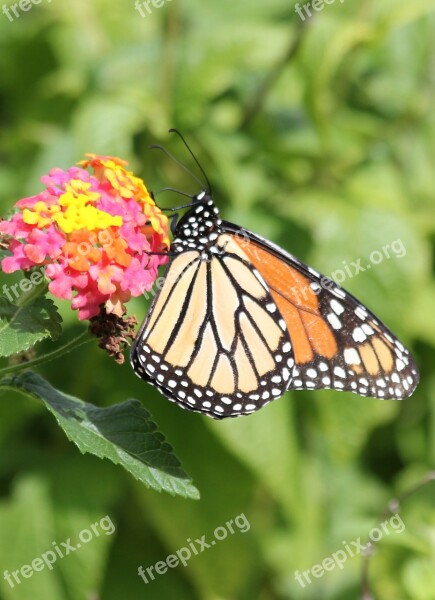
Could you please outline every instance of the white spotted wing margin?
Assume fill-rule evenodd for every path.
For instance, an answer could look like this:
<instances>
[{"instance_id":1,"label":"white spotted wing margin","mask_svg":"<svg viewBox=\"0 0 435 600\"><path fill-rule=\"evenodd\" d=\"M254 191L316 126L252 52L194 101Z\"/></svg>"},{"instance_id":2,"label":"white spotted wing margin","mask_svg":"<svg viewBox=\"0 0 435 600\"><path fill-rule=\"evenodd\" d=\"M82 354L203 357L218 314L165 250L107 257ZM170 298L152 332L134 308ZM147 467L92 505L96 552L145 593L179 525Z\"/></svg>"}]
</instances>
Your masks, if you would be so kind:
<instances>
[{"instance_id":1,"label":"white spotted wing margin","mask_svg":"<svg viewBox=\"0 0 435 600\"><path fill-rule=\"evenodd\" d=\"M206 255L195 250L183 252L171 260L166 270L164 284L155 298L132 348L131 363L137 375L158 388L168 399L191 411L200 412L216 419L250 414L284 393L288 387L294 362L289 334L265 282L232 237L222 234L215 245L225 251Z\"/></svg>"}]
</instances>

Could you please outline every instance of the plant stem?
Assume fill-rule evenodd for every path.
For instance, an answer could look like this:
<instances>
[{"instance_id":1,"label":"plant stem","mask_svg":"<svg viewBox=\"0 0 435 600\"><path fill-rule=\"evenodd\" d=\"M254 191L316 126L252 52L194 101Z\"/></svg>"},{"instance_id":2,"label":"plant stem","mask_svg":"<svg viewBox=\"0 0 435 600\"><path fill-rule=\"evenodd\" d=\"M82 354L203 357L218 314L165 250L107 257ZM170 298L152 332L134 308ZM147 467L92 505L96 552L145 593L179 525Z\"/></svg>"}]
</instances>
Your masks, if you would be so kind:
<instances>
[{"instance_id":1,"label":"plant stem","mask_svg":"<svg viewBox=\"0 0 435 600\"><path fill-rule=\"evenodd\" d=\"M12 373L22 370L32 368L38 365L55 359L67 353L88 342L92 341L92 337L90 337L87 329L77 337L53 351L29 361L15 365L11 365L0 370L0 377Z\"/></svg>"}]
</instances>

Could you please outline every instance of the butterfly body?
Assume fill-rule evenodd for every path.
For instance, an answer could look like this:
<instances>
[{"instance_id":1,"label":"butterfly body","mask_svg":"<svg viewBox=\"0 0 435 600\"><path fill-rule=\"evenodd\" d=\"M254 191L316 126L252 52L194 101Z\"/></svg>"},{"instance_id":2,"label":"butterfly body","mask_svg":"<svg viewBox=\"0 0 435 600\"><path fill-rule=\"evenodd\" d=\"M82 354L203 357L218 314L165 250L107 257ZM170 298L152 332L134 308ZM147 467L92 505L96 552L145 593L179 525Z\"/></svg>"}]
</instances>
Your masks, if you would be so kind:
<instances>
[{"instance_id":1,"label":"butterfly body","mask_svg":"<svg viewBox=\"0 0 435 600\"><path fill-rule=\"evenodd\" d=\"M171 252L177 253L192 249L209 253L217 252L216 241L222 232L221 227L222 221L220 218L219 210L215 205L210 195L204 192L195 197L195 205L187 211L177 224L173 241L171 245Z\"/></svg>"},{"instance_id":2,"label":"butterfly body","mask_svg":"<svg viewBox=\"0 0 435 600\"><path fill-rule=\"evenodd\" d=\"M209 193L203 191L192 198L191 207L177 224L163 286L155 298L132 349L131 360L136 374L159 389L166 397L183 407L218 419L252 413L290 389L334 389L382 398L400 399L410 395L418 383L418 373L412 358L403 346L385 326L350 294L282 249L253 233L220 219L219 211Z\"/></svg>"}]
</instances>

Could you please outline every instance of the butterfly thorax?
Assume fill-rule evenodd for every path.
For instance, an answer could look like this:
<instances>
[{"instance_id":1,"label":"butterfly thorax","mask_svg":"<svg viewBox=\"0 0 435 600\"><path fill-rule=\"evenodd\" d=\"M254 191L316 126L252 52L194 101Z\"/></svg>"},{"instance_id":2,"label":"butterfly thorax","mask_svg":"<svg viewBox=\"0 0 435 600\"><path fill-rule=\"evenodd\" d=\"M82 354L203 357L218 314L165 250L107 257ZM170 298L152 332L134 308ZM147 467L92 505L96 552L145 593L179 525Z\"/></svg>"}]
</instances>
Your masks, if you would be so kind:
<instances>
[{"instance_id":1,"label":"butterfly thorax","mask_svg":"<svg viewBox=\"0 0 435 600\"><path fill-rule=\"evenodd\" d=\"M183 216L178 223L174 235L171 250L178 253L190 250L196 250L200 252L213 253L220 251L216 246L216 242L219 236L222 232L220 226L222 222L219 215L219 210L215 205L211 196L208 192L202 192L193 198L193 206Z\"/></svg>"}]
</instances>

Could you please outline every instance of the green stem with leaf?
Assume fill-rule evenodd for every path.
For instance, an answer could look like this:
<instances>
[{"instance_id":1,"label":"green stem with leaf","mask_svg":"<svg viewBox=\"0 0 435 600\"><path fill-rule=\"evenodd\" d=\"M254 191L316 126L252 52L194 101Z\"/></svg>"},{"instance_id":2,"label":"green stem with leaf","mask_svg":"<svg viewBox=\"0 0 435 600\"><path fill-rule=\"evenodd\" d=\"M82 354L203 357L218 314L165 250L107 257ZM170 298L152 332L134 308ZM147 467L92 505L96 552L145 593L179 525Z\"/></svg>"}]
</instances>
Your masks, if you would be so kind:
<instances>
[{"instance_id":1,"label":"green stem with leaf","mask_svg":"<svg viewBox=\"0 0 435 600\"><path fill-rule=\"evenodd\" d=\"M87 329L77 337L53 351L26 362L10 366L0 369L0 377L26 369L29 369L44 363L55 359L71 351L88 342L92 341L92 340Z\"/></svg>"}]
</instances>

